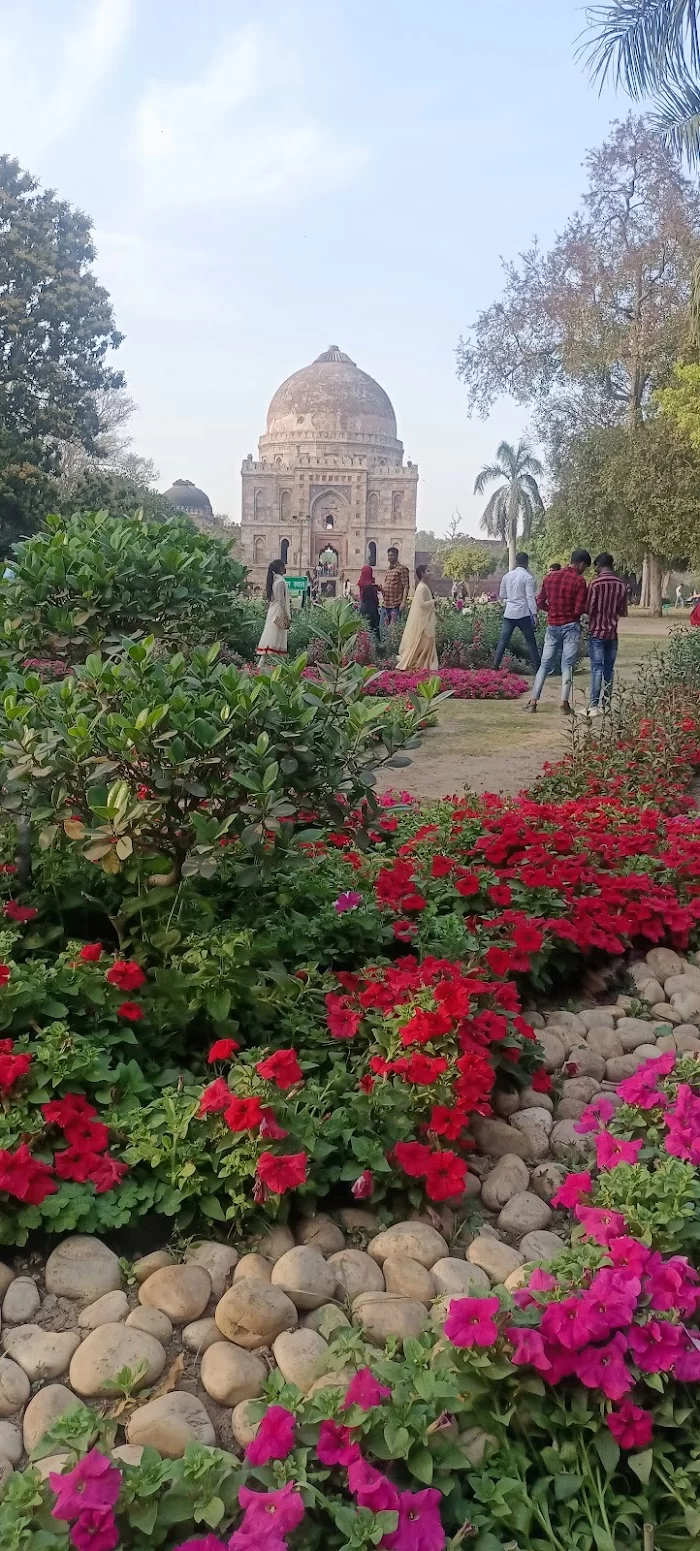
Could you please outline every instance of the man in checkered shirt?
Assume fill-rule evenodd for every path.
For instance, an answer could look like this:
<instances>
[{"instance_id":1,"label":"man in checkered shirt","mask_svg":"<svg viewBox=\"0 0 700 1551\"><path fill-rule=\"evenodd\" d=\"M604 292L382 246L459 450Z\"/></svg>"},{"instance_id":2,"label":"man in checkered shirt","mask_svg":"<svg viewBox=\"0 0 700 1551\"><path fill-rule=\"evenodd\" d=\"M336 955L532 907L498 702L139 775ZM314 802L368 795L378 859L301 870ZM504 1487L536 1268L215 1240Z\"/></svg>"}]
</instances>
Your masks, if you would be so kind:
<instances>
[{"instance_id":1,"label":"man in checkered shirt","mask_svg":"<svg viewBox=\"0 0 700 1551\"><path fill-rule=\"evenodd\" d=\"M399 550L393 546L388 551L389 566L382 584L382 599L381 622L384 627L398 620L408 597L410 578L408 568L399 564Z\"/></svg>"},{"instance_id":2,"label":"man in checkered shirt","mask_svg":"<svg viewBox=\"0 0 700 1551\"><path fill-rule=\"evenodd\" d=\"M551 572L545 577L536 601L539 607L547 612L548 620L540 668L535 679L528 711L536 712L546 677L553 672L561 650L561 712L569 716L574 712L570 702L573 680L573 670L579 650L581 634L581 617L587 610L587 589L584 574L591 563L590 552L578 548L572 554L570 563L557 572Z\"/></svg>"}]
</instances>

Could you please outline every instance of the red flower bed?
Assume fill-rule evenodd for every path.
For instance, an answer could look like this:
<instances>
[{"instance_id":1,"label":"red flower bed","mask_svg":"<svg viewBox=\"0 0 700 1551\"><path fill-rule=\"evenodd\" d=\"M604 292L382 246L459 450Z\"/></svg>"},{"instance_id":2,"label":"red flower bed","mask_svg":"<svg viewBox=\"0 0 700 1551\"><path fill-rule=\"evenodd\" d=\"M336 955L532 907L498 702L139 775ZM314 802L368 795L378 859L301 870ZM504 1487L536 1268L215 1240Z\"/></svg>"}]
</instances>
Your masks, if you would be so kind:
<instances>
[{"instance_id":1,"label":"red flower bed","mask_svg":"<svg viewBox=\"0 0 700 1551\"><path fill-rule=\"evenodd\" d=\"M393 670L380 673L369 682L364 693L379 697L391 697L405 695L416 691L420 685L432 679L439 679L441 692L449 691L455 699L517 699L529 689L528 681L520 675L503 670L482 669L478 670L446 669L441 667L435 674L426 669L415 673L406 673Z\"/></svg>"}]
</instances>

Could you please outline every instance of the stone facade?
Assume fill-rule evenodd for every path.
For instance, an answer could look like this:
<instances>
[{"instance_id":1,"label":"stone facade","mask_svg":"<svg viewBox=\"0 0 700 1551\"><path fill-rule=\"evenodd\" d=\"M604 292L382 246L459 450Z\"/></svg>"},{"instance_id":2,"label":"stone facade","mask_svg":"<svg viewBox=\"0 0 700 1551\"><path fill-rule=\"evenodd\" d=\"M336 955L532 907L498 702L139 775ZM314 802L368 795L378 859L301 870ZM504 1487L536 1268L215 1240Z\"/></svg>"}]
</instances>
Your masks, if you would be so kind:
<instances>
[{"instance_id":1,"label":"stone facade","mask_svg":"<svg viewBox=\"0 0 700 1551\"><path fill-rule=\"evenodd\" d=\"M345 579L356 583L361 567L369 561L383 575L387 548L395 543L402 563L414 570L418 468L410 462L404 465L403 444L397 439L394 409L384 390L334 345L307 367L289 377L275 393L268 412L266 433L260 438L258 462L249 455L242 465L242 559L251 568L253 584L262 585L269 562L281 555L293 575L320 567L323 591L329 596L341 591Z\"/></svg>"}]
</instances>

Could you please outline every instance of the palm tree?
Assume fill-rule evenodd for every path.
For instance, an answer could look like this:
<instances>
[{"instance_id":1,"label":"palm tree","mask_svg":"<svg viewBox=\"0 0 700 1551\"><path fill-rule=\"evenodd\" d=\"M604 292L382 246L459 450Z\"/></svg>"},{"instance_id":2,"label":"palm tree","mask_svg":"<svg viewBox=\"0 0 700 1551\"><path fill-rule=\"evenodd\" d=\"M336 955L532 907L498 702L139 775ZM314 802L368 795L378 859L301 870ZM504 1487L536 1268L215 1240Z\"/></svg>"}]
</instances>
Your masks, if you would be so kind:
<instances>
[{"instance_id":1,"label":"palm tree","mask_svg":"<svg viewBox=\"0 0 700 1551\"><path fill-rule=\"evenodd\" d=\"M602 85L609 77L635 100L652 96L657 106L656 125L669 145L695 165L700 164L700 0L608 0L586 8L587 30L579 52L587 58L590 74Z\"/></svg>"},{"instance_id":2,"label":"palm tree","mask_svg":"<svg viewBox=\"0 0 700 1551\"><path fill-rule=\"evenodd\" d=\"M543 474L542 465L532 453L528 443L522 439L516 447L504 441L498 446L495 464L483 466L475 482L474 494L483 494L487 486L498 480L503 481L492 494L482 516L481 525L490 537L500 537L508 547L510 569L514 568L520 523L522 540L528 540L535 516L543 512L544 508L537 481Z\"/></svg>"}]
</instances>

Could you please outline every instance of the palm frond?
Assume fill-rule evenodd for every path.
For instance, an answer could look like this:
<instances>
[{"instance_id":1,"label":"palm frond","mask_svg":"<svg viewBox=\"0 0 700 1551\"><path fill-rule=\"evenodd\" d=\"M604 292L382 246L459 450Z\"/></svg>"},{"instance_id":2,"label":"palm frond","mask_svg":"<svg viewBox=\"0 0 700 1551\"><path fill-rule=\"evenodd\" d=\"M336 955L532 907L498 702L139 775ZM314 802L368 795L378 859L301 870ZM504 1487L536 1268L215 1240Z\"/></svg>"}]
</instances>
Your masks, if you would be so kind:
<instances>
[{"instance_id":1,"label":"palm frond","mask_svg":"<svg viewBox=\"0 0 700 1551\"><path fill-rule=\"evenodd\" d=\"M499 444L496 455L498 463L502 465L504 475L512 478L517 471L519 457L521 444L516 448L511 444L504 440Z\"/></svg>"},{"instance_id":2,"label":"palm frond","mask_svg":"<svg viewBox=\"0 0 700 1551\"><path fill-rule=\"evenodd\" d=\"M535 516L535 503L531 493L523 487L520 491L519 509L519 513L522 518L522 539L526 541L530 539Z\"/></svg>"},{"instance_id":3,"label":"palm frond","mask_svg":"<svg viewBox=\"0 0 700 1551\"><path fill-rule=\"evenodd\" d=\"M487 486L495 480L508 477L508 471L499 463L491 465L487 465L482 468L475 481L474 488L474 494L482 494Z\"/></svg>"},{"instance_id":4,"label":"palm frond","mask_svg":"<svg viewBox=\"0 0 700 1551\"><path fill-rule=\"evenodd\" d=\"M652 122L668 146L678 154L685 157L691 166L697 166L700 162L700 86L687 77L676 83L669 81L657 88L656 95L659 110L654 116Z\"/></svg>"},{"instance_id":5,"label":"palm frond","mask_svg":"<svg viewBox=\"0 0 700 1551\"><path fill-rule=\"evenodd\" d=\"M636 100L655 91L670 80L679 81L690 72L700 70L700 34L697 0L609 0L606 4L590 5L586 11L587 29L581 40L577 57L585 59L590 75L602 86L609 78Z\"/></svg>"},{"instance_id":6,"label":"palm frond","mask_svg":"<svg viewBox=\"0 0 700 1551\"><path fill-rule=\"evenodd\" d=\"M492 494L482 515L481 526L488 535L493 538L501 538L505 543L507 532L507 521L508 487L504 485Z\"/></svg>"},{"instance_id":7,"label":"palm frond","mask_svg":"<svg viewBox=\"0 0 700 1551\"><path fill-rule=\"evenodd\" d=\"M528 501L532 508L533 513L541 514L544 510L544 506L537 481L531 472L525 472L520 475L519 482L523 494L527 497ZM542 474L541 465L537 464L539 474Z\"/></svg>"}]
</instances>

